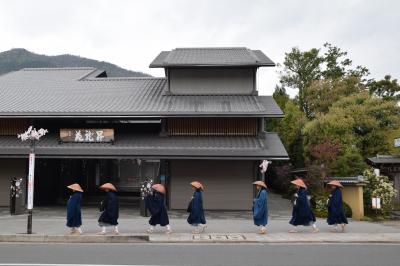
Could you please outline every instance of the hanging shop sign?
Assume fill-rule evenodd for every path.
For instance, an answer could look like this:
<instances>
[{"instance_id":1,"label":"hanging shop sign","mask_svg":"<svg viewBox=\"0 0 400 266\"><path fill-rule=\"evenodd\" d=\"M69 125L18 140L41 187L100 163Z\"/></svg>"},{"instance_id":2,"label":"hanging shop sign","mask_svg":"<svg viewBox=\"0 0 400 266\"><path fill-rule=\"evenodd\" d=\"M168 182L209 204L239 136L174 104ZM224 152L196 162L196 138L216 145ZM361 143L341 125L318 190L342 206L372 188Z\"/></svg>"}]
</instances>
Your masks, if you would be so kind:
<instances>
[{"instance_id":1,"label":"hanging shop sign","mask_svg":"<svg viewBox=\"0 0 400 266\"><path fill-rule=\"evenodd\" d=\"M28 181L28 189L27 204L27 208L28 210L32 210L33 209L33 205L34 187L34 178L35 160L35 155L34 153L30 153L29 156L29 162Z\"/></svg>"},{"instance_id":2,"label":"hanging shop sign","mask_svg":"<svg viewBox=\"0 0 400 266\"><path fill-rule=\"evenodd\" d=\"M114 129L60 129L60 141L63 142L88 143L97 143L114 142Z\"/></svg>"},{"instance_id":3,"label":"hanging shop sign","mask_svg":"<svg viewBox=\"0 0 400 266\"><path fill-rule=\"evenodd\" d=\"M400 138L396 138L398 139L394 139L394 147L399 148L400 146Z\"/></svg>"}]
</instances>

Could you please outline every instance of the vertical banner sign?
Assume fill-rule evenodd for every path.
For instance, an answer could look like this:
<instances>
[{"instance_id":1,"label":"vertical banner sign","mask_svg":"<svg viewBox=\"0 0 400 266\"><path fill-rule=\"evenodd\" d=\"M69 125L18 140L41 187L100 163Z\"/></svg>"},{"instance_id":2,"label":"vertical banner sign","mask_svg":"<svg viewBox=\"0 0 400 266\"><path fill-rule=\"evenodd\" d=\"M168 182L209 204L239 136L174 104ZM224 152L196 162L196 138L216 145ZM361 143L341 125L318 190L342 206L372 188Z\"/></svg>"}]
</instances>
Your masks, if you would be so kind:
<instances>
[{"instance_id":1,"label":"vertical banner sign","mask_svg":"<svg viewBox=\"0 0 400 266\"><path fill-rule=\"evenodd\" d=\"M394 140L394 147L399 148L400 148L400 138L398 138Z\"/></svg>"},{"instance_id":2,"label":"vertical banner sign","mask_svg":"<svg viewBox=\"0 0 400 266\"><path fill-rule=\"evenodd\" d=\"M28 210L32 210L33 208L33 203L34 185L34 175L35 159L35 155L34 153L30 153L29 156L29 163L28 182L28 197L27 204Z\"/></svg>"}]
</instances>

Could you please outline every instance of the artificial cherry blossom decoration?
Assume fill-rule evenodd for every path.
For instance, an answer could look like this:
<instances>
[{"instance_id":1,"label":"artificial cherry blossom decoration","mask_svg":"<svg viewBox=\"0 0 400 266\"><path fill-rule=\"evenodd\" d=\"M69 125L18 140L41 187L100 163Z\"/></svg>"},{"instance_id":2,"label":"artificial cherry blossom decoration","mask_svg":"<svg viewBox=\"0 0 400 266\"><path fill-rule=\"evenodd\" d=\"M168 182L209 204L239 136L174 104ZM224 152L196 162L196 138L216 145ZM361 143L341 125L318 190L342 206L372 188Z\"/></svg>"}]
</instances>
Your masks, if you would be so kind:
<instances>
[{"instance_id":1,"label":"artificial cherry blossom decoration","mask_svg":"<svg viewBox=\"0 0 400 266\"><path fill-rule=\"evenodd\" d=\"M38 140L47 133L48 133L48 130L46 129L40 128L42 129L37 130L31 126L30 126L26 132L17 135L17 137L22 140L20 141L33 140Z\"/></svg>"},{"instance_id":2,"label":"artificial cherry blossom decoration","mask_svg":"<svg viewBox=\"0 0 400 266\"><path fill-rule=\"evenodd\" d=\"M261 164L259 166L261 173L265 173L266 172L269 165L270 164L273 162L267 160L263 160Z\"/></svg>"},{"instance_id":3,"label":"artificial cherry blossom decoration","mask_svg":"<svg viewBox=\"0 0 400 266\"><path fill-rule=\"evenodd\" d=\"M153 193L152 184L153 186L153 179L149 178L147 178L142 182L141 187L141 197L143 201L145 197L149 195L152 195Z\"/></svg>"}]
</instances>

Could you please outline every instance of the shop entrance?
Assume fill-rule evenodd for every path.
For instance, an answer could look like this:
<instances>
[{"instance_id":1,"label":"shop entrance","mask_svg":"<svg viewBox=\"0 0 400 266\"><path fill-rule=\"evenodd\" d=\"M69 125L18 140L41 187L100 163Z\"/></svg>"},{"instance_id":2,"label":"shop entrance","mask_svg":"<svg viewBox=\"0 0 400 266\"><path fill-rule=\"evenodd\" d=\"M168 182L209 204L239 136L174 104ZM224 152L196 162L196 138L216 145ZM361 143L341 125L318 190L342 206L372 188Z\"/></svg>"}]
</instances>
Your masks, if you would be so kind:
<instances>
[{"instance_id":1,"label":"shop entrance","mask_svg":"<svg viewBox=\"0 0 400 266\"><path fill-rule=\"evenodd\" d=\"M160 161L156 160L126 159L38 159L36 163L35 176L35 206L65 205L71 192L65 186L74 183L79 183L85 191L83 204L97 206L102 199L103 193L98 188L102 183L111 182L117 187L121 206L138 207L140 198L140 188L142 180L149 178L157 179L159 175Z\"/></svg>"}]
</instances>

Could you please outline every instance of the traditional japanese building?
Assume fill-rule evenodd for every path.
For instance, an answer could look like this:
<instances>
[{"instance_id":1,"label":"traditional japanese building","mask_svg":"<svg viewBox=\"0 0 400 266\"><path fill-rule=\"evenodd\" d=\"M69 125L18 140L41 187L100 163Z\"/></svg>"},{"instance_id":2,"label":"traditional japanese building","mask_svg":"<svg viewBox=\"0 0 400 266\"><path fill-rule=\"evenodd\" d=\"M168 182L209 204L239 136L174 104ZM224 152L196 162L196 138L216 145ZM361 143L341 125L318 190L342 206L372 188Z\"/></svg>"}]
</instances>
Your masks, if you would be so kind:
<instances>
[{"instance_id":1,"label":"traditional japanese building","mask_svg":"<svg viewBox=\"0 0 400 266\"><path fill-rule=\"evenodd\" d=\"M374 167L375 169L379 169L379 174L384 175L389 177L392 182L393 180L394 188L398 191L400 191L400 156L398 155L377 155L376 157L372 157L368 158L368 163ZM396 204L400 204L400 197L399 192L396 196L395 201Z\"/></svg>"},{"instance_id":2,"label":"traditional japanese building","mask_svg":"<svg viewBox=\"0 0 400 266\"><path fill-rule=\"evenodd\" d=\"M170 209L185 209L192 193L188 182L197 179L206 186L205 209L244 210L251 209L253 193L251 182L261 178L258 167L262 160L287 160L288 156L277 133L265 132L265 118L283 118L283 113L271 96L258 96L256 75L258 67L274 67L274 63L260 51L243 48L180 48L161 52L149 66L165 69L166 78L122 78L108 77L105 71L92 68L67 68L25 69L0 76L0 206L9 204L9 180L14 177L26 179L29 148L29 143L21 142L16 136L31 126L50 130L48 134L35 144L36 161L35 178L35 205L64 204L67 197L66 185L77 181L85 190L85 202L97 202L98 186L105 182L112 182L118 187L122 203L133 204L139 199L139 186L144 179L151 178L166 184L168 193L167 200Z\"/></svg>"}]
</instances>

